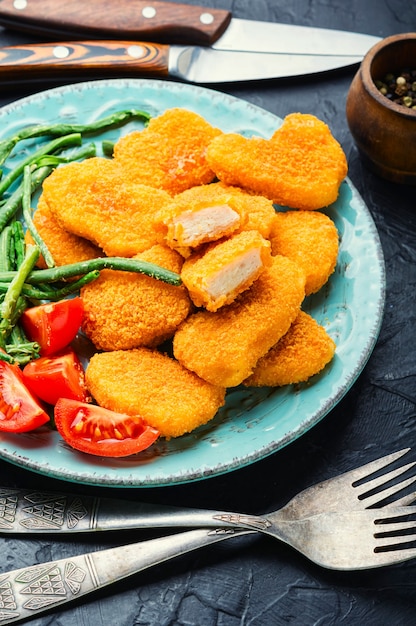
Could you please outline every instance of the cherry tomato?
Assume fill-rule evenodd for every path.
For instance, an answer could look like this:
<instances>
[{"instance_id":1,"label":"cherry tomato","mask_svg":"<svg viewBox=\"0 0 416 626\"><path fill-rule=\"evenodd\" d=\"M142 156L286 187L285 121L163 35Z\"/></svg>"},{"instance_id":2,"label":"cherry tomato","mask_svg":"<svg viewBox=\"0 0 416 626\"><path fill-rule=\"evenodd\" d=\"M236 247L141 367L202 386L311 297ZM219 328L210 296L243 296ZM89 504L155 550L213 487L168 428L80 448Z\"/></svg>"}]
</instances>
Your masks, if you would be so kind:
<instances>
[{"instance_id":1,"label":"cherry tomato","mask_svg":"<svg viewBox=\"0 0 416 626\"><path fill-rule=\"evenodd\" d=\"M131 416L111 411L98 406L62 398L56 403L54 413L56 427L63 438L69 445L78 450L97 456L118 457L127 456L141 451L149 447L159 437L159 431L148 425L140 416Z\"/></svg>"},{"instance_id":2,"label":"cherry tomato","mask_svg":"<svg viewBox=\"0 0 416 626\"><path fill-rule=\"evenodd\" d=\"M55 404L59 398L67 398L85 402L91 401L85 382L84 370L80 361L73 349L68 347L63 350L50 356L41 357L30 362L23 369L23 379L27 387L38 397L42 400L50 404Z\"/></svg>"},{"instance_id":3,"label":"cherry tomato","mask_svg":"<svg viewBox=\"0 0 416 626\"><path fill-rule=\"evenodd\" d=\"M25 432L33 430L49 421L49 417L38 401L26 387L24 383L19 367L11 365L0 359L0 431L13 432Z\"/></svg>"},{"instance_id":4,"label":"cherry tomato","mask_svg":"<svg viewBox=\"0 0 416 626\"><path fill-rule=\"evenodd\" d=\"M57 352L67 346L75 337L81 325L83 314L83 303L81 297L77 297L69 299L53 302L26 309L21 316L22 325L28 337L33 341L38 342L41 347L40 353L42 357Z\"/></svg>"}]
</instances>

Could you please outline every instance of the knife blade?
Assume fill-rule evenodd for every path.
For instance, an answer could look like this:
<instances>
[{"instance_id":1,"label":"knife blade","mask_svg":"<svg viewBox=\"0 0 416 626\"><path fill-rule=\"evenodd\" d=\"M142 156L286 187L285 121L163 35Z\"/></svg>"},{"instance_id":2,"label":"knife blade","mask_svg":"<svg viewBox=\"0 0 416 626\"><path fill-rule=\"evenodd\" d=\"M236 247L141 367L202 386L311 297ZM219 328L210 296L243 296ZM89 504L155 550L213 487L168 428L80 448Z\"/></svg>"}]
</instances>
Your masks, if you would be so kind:
<instances>
[{"instance_id":1,"label":"knife blade","mask_svg":"<svg viewBox=\"0 0 416 626\"><path fill-rule=\"evenodd\" d=\"M324 72L360 62L361 56L309 55L273 54L267 53L226 51L200 46L181 46L131 41L93 41L86 41L28 44L0 48L0 83L10 83L25 82L40 79L64 80L71 79L122 76L156 76L165 78L169 77L200 84L258 80L302 75Z\"/></svg>"},{"instance_id":2,"label":"knife blade","mask_svg":"<svg viewBox=\"0 0 416 626\"><path fill-rule=\"evenodd\" d=\"M54 0L0 0L0 24L11 28L29 31L37 34L74 39L136 39L143 41L201 45L210 46L218 50L288 54L299 54L362 57L380 38L368 35L336 30L257 21L234 18L229 11L176 3L150 0L118 0L114 2L110 0L74 0L58 3Z\"/></svg>"}]
</instances>

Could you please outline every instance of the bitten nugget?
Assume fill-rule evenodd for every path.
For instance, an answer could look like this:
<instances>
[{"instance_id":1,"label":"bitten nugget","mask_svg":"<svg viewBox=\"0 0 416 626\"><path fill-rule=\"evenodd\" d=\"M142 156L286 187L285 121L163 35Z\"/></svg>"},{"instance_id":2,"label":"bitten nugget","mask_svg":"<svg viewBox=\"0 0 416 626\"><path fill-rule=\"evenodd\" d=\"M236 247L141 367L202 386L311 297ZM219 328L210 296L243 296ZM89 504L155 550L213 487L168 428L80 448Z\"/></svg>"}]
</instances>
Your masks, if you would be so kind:
<instances>
[{"instance_id":1,"label":"bitten nugget","mask_svg":"<svg viewBox=\"0 0 416 626\"><path fill-rule=\"evenodd\" d=\"M213 127L199 115L188 110L179 108L172 108L157 117L152 119L144 130L132 132L118 140L114 148L114 158L122 167L127 177L136 182L140 182L167 191L173 195L193 186L211 182L216 177L206 161L206 150L211 140L222 132L218 129Z\"/></svg>"},{"instance_id":2,"label":"bitten nugget","mask_svg":"<svg viewBox=\"0 0 416 626\"><path fill-rule=\"evenodd\" d=\"M251 374L259 358L265 354L287 331L297 315L304 297L304 289L305 279L302 270L291 260L282 256L274 256L270 267L265 270L249 289L242 294L231 304L215 312L203 311L190 315L183 323L175 334L173 342L174 356L186 367L208 382L225 387L232 387L238 385Z\"/></svg>"},{"instance_id":3,"label":"bitten nugget","mask_svg":"<svg viewBox=\"0 0 416 626\"><path fill-rule=\"evenodd\" d=\"M263 237L268 238L273 224L275 213L273 203L264 197L249 194L236 187L229 187L219 182L194 187L176 195L166 209L161 210L160 218L156 226L164 236L167 244L185 256L190 254L189 248L196 248L202 244L214 241L242 230L257 230Z\"/></svg>"},{"instance_id":4,"label":"bitten nugget","mask_svg":"<svg viewBox=\"0 0 416 626\"><path fill-rule=\"evenodd\" d=\"M188 290L193 303L199 307L203 306L210 311L216 311L221 307L234 301L237 296L250 287L263 271L267 267L271 265L271 249L270 242L262 237L257 231L245 231L210 245L199 253L195 253L185 261L181 273L181 277Z\"/></svg>"},{"instance_id":5,"label":"bitten nugget","mask_svg":"<svg viewBox=\"0 0 416 626\"><path fill-rule=\"evenodd\" d=\"M118 256L131 257L161 241L153 227L153 215L170 201L171 197L166 192L127 180L122 170L110 159L95 157L80 163L72 163L58 168L43 182L43 192L49 208L59 223L69 232L89 240L104 250L106 256Z\"/></svg>"},{"instance_id":6,"label":"bitten nugget","mask_svg":"<svg viewBox=\"0 0 416 626\"><path fill-rule=\"evenodd\" d=\"M306 278L305 291L306 295L317 292L326 282L335 269L339 246L339 239L338 232L334 223L328 216L321 212L299 211L289 211L285 212L277 212L270 239L272 246L272 254L279 254L290 258L301 266L305 272Z\"/></svg>"},{"instance_id":7,"label":"bitten nugget","mask_svg":"<svg viewBox=\"0 0 416 626\"><path fill-rule=\"evenodd\" d=\"M190 253L192 248L196 248L202 244L218 240L222 237L229 236L243 225L246 221L246 214L232 189L214 184L195 186L175 196L170 204L160 212L160 218L155 226L163 235L167 244L172 248L176 249L186 256Z\"/></svg>"},{"instance_id":8,"label":"bitten nugget","mask_svg":"<svg viewBox=\"0 0 416 626\"><path fill-rule=\"evenodd\" d=\"M92 357L86 370L86 382L91 394L100 405L111 410L132 415L138 414L159 431L166 438L177 437L191 431L212 419L225 401L225 390L203 381L195 374L182 367L178 362L166 355L144 348L135 350L110 352L97 354Z\"/></svg>"},{"instance_id":9,"label":"bitten nugget","mask_svg":"<svg viewBox=\"0 0 416 626\"><path fill-rule=\"evenodd\" d=\"M347 163L345 155L340 145L332 135L327 125L312 115L294 113L286 117L282 125L269 140L256 137L248 138L235 134L224 134L214 139L208 147L207 162L220 180L229 185L235 185L262 195L281 205L299 209L311 210L325 207L337 199L340 184L347 174Z\"/></svg>"},{"instance_id":10,"label":"bitten nugget","mask_svg":"<svg viewBox=\"0 0 416 626\"><path fill-rule=\"evenodd\" d=\"M42 194L39 199L37 208L34 214L33 221L38 232L52 256L56 266L66 265L99 257L104 255L103 251L89 241L70 233L60 226L47 205ZM25 241L28 243L34 243L29 231L25 233ZM46 263L41 255L37 264L41 268L46 268Z\"/></svg>"},{"instance_id":11,"label":"bitten nugget","mask_svg":"<svg viewBox=\"0 0 416 626\"><path fill-rule=\"evenodd\" d=\"M245 386L270 386L274 387L303 382L307 381L310 377L318 373L332 360L336 348L335 343L323 327L318 324L311 316L301 310L289 330L266 355L259 360L251 376L244 381Z\"/></svg>"},{"instance_id":12,"label":"bitten nugget","mask_svg":"<svg viewBox=\"0 0 416 626\"><path fill-rule=\"evenodd\" d=\"M156 346L171 337L179 325L188 315L191 304L186 289L182 286L174 286L145 275L135 273L110 270L103 270L98 278L80 291L84 306L83 330L98 349L105 350L129 349L141 346ZM183 259L178 253L162 245L157 245L135 257L135 258L151 262L180 274Z\"/></svg>"}]
</instances>

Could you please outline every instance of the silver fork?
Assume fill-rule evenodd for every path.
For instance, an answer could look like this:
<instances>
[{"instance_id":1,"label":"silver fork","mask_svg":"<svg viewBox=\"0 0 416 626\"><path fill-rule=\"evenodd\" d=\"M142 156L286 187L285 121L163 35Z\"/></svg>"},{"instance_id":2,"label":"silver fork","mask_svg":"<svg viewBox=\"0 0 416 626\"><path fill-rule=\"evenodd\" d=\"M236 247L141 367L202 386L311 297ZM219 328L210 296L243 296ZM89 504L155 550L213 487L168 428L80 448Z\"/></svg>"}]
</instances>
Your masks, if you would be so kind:
<instances>
[{"instance_id":1,"label":"silver fork","mask_svg":"<svg viewBox=\"0 0 416 626\"><path fill-rule=\"evenodd\" d=\"M0 611L1 624L7 624L29 618L46 610L56 607L150 567L195 549L229 538L253 532L252 530L219 530L197 529L173 535L23 568L0 575L0 586L6 601ZM379 567L402 562L416 557L416 536L416 506L405 506L342 512L323 512L304 519L280 521L278 529L276 524L273 536L294 548L314 562L326 568L342 570L355 570Z\"/></svg>"},{"instance_id":2,"label":"silver fork","mask_svg":"<svg viewBox=\"0 0 416 626\"><path fill-rule=\"evenodd\" d=\"M5 514L0 519L0 532L23 533L61 533L146 528L213 527L218 528L243 527L273 535L275 525L281 521L307 518L322 512L338 512L360 510L379 505L402 491L416 480L415 475L389 487L390 482L414 466L416 462L408 463L372 479L371 475L385 468L406 454L411 449L407 448L376 460L358 468L312 486L298 494L281 509L258 517L244 514L130 502L108 498L95 498L64 493L45 493L32 490L0 489L0 497L3 501ZM390 505L404 506L416 501L416 491L393 501Z\"/></svg>"}]
</instances>

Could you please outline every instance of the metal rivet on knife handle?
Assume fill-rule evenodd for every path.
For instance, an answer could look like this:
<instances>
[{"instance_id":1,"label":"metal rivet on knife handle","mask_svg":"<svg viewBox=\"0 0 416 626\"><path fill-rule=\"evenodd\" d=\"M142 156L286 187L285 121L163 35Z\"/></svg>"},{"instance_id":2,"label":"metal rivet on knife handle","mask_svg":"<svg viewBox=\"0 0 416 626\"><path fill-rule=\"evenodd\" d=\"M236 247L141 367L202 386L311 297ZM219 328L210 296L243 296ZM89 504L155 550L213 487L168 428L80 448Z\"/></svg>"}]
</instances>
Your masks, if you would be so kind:
<instances>
[{"instance_id":1,"label":"metal rivet on knife handle","mask_svg":"<svg viewBox=\"0 0 416 626\"><path fill-rule=\"evenodd\" d=\"M27 6L27 0L14 0L14 1L13 5L16 10L24 10Z\"/></svg>"},{"instance_id":2,"label":"metal rivet on knife handle","mask_svg":"<svg viewBox=\"0 0 416 626\"><path fill-rule=\"evenodd\" d=\"M70 53L70 50L65 46L56 46L53 51L54 58L61 59L68 57Z\"/></svg>"},{"instance_id":3,"label":"metal rivet on knife handle","mask_svg":"<svg viewBox=\"0 0 416 626\"><path fill-rule=\"evenodd\" d=\"M161 0L118 0L114 2L99 0L72 0L68 2L58 2L54 0L0 0L0 25L45 36L51 41L51 35L56 35L55 41L87 40L94 39L100 40L145 41L173 44L189 44L209 46L219 39L227 29L231 20L231 12L227 10L197 6Z\"/></svg>"},{"instance_id":4,"label":"metal rivet on knife handle","mask_svg":"<svg viewBox=\"0 0 416 626\"><path fill-rule=\"evenodd\" d=\"M145 18L150 19L155 17L157 12L155 8L150 6L146 6L148 7L144 7L142 11L142 16Z\"/></svg>"},{"instance_id":5,"label":"metal rivet on knife handle","mask_svg":"<svg viewBox=\"0 0 416 626\"><path fill-rule=\"evenodd\" d=\"M214 21L214 17L211 13L205 12L200 15L200 22L203 24L208 25L213 23Z\"/></svg>"}]
</instances>

